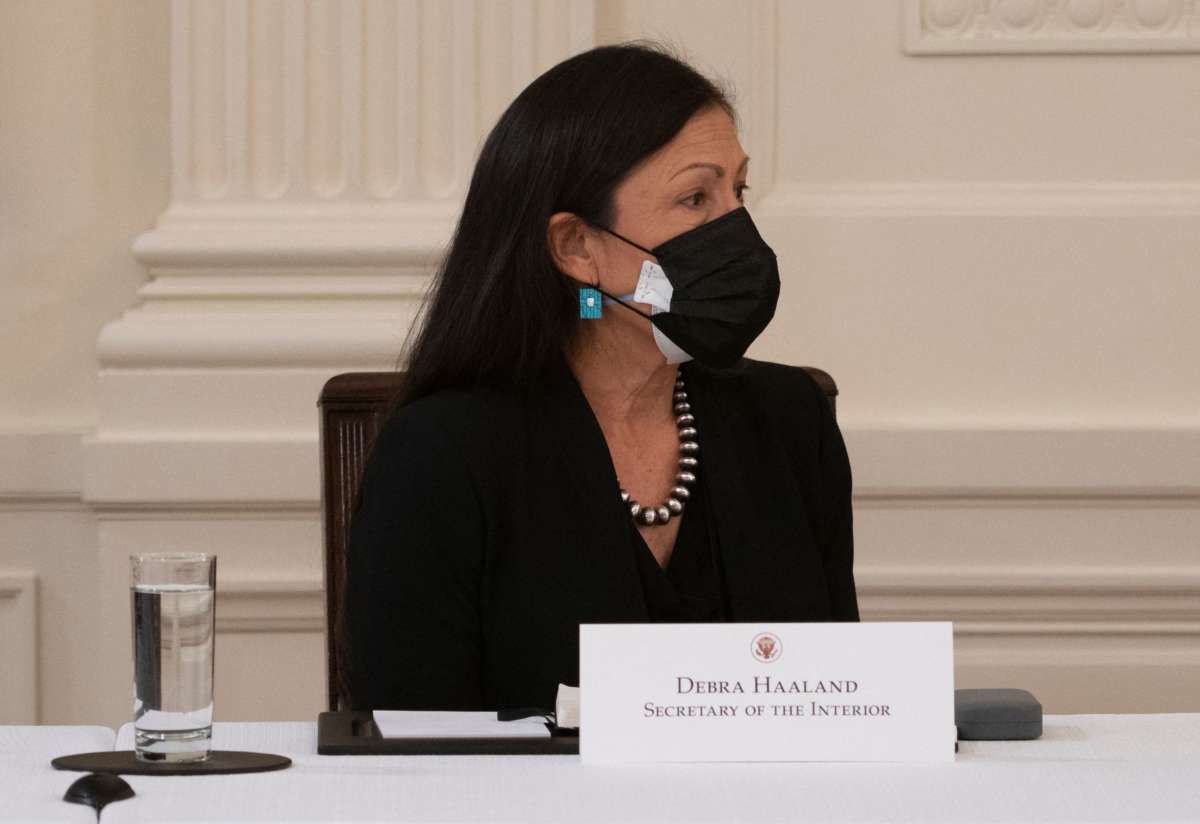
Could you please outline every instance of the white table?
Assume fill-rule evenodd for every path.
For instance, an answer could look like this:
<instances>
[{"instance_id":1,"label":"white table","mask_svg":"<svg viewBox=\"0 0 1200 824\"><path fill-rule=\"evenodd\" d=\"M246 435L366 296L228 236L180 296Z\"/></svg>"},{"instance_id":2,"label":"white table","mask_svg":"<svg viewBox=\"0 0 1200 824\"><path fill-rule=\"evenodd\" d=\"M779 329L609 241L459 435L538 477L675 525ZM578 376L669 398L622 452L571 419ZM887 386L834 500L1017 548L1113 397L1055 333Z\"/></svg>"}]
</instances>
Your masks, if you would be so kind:
<instances>
[{"instance_id":1,"label":"white table","mask_svg":"<svg viewBox=\"0 0 1200 824\"><path fill-rule=\"evenodd\" d=\"M62 821L95 823L95 811L90 807L64 802L62 797L67 788L82 774L59 771L50 766L50 760L58 755L113 749L115 732L107 727L95 726L30 726L0 725L0 821Z\"/></svg>"},{"instance_id":2,"label":"white table","mask_svg":"<svg viewBox=\"0 0 1200 824\"><path fill-rule=\"evenodd\" d=\"M594 822L602 821L1059 822L1200 822L1200 714L1154 714L1150 715L1047 715L1041 739L1025 742L963 742L953 764L845 763L648 765L621 767L583 766L575 756L317 756L314 723L217 723L214 728L215 747L283 753L295 760L290 769L265 774L197 777L126 777L139 795L105 808L102 822L219 821ZM120 729L115 748L132 748L132 726ZM55 785L58 796L71 780L65 776Z\"/></svg>"}]
</instances>

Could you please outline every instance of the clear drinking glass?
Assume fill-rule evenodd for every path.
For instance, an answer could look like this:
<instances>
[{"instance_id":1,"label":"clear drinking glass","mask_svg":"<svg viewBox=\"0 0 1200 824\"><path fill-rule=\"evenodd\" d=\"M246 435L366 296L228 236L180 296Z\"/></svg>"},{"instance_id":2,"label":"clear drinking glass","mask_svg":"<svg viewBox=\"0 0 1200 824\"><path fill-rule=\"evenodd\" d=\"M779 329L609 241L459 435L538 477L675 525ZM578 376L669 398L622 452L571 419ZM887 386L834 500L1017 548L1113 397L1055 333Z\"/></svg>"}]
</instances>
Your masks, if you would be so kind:
<instances>
[{"instance_id":1,"label":"clear drinking glass","mask_svg":"<svg viewBox=\"0 0 1200 824\"><path fill-rule=\"evenodd\" d=\"M139 760L161 762L199 762L210 758L213 697L216 556L202 553L151 553L131 556L131 604L134 664L134 716L136 756Z\"/></svg>"}]
</instances>

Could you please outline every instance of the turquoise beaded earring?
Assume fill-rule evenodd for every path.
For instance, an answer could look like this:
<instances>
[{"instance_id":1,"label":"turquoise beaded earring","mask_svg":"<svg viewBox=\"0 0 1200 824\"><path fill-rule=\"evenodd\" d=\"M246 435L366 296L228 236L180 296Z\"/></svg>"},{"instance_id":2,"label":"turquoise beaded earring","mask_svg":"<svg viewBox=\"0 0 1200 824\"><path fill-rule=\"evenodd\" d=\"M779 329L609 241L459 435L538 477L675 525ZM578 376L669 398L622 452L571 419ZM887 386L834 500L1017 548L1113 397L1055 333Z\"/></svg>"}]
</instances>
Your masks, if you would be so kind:
<instances>
[{"instance_id":1,"label":"turquoise beaded earring","mask_svg":"<svg viewBox=\"0 0 1200 824\"><path fill-rule=\"evenodd\" d=\"M598 319L602 317L602 301L601 294L597 289L589 287L584 287L580 289L579 296L580 304L579 306L580 318L585 319Z\"/></svg>"}]
</instances>

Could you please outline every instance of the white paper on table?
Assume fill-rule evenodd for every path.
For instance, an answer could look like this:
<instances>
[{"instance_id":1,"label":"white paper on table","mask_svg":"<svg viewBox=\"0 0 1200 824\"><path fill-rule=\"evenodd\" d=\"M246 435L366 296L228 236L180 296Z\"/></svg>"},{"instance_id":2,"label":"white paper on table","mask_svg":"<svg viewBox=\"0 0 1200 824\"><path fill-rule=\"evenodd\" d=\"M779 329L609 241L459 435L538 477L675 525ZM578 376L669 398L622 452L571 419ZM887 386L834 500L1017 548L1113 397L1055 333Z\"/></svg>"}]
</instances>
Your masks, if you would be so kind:
<instances>
[{"instance_id":1,"label":"white paper on table","mask_svg":"<svg viewBox=\"0 0 1200 824\"><path fill-rule=\"evenodd\" d=\"M580 725L580 688L559 683L556 700L556 713L555 718L556 726L562 729L578 729Z\"/></svg>"},{"instance_id":2,"label":"white paper on table","mask_svg":"<svg viewBox=\"0 0 1200 824\"><path fill-rule=\"evenodd\" d=\"M543 717L535 716L509 721L499 721L495 711L438 711L374 710L373 716L382 736L386 738L527 738L550 737L550 732Z\"/></svg>"}]
</instances>

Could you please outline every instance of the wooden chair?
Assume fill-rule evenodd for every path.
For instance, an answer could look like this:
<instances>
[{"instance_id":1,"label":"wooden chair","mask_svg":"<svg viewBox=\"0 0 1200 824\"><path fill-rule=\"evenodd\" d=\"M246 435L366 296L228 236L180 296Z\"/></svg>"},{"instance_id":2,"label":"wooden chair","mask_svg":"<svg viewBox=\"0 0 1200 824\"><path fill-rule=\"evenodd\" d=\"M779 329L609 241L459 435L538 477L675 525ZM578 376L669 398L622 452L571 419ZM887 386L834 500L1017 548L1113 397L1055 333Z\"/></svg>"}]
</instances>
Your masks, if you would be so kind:
<instances>
[{"instance_id":1,"label":"wooden chair","mask_svg":"<svg viewBox=\"0 0 1200 824\"><path fill-rule=\"evenodd\" d=\"M402 384L403 372L361 372L336 375L324 385L319 397L322 507L324 551L324 581L326 597L326 650L328 707L335 711L342 705L349 705L348 688L342 683L336 630L340 609L351 514L364 464L383 417ZM837 384L827 372L814 367L803 367L820 384L836 414Z\"/></svg>"}]
</instances>

